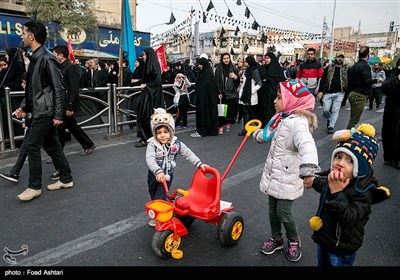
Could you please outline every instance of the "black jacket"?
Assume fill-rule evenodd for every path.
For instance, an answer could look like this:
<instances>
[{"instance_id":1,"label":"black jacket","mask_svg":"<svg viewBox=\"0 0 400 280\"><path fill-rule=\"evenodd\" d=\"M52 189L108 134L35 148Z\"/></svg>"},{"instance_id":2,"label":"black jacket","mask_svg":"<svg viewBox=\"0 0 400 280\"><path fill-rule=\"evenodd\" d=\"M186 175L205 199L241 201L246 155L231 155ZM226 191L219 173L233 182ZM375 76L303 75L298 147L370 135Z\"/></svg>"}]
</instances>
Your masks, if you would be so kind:
<instances>
[{"instance_id":1,"label":"black jacket","mask_svg":"<svg viewBox=\"0 0 400 280\"><path fill-rule=\"evenodd\" d=\"M79 80L80 70L79 66L73 63L67 58L61 65L63 81L63 85L66 91L64 99L65 103L65 109L71 111L77 111L79 108Z\"/></svg>"},{"instance_id":2,"label":"black jacket","mask_svg":"<svg viewBox=\"0 0 400 280\"><path fill-rule=\"evenodd\" d=\"M54 119L63 120L64 100L65 90L62 84L63 83L59 61L57 59L46 47L42 45L32 55L30 64L28 69L27 84L25 95L25 100L22 102L21 107L25 112L31 112L33 117L34 118L49 117L53 117Z\"/></svg>"},{"instance_id":3,"label":"black jacket","mask_svg":"<svg viewBox=\"0 0 400 280\"><path fill-rule=\"evenodd\" d=\"M348 88L349 92L354 91L358 92L364 95L369 96L372 84L376 83L377 81L376 79L372 79L371 69L367 62L363 59L360 59L357 63L352 66L348 71Z\"/></svg>"},{"instance_id":4,"label":"black jacket","mask_svg":"<svg viewBox=\"0 0 400 280\"><path fill-rule=\"evenodd\" d=\"M317 192L321 193L320 200L320 205L323 204L320 216L323 222L323 226L318 231L314 231L311 238L318 244L324 248L336 254L342 254L349 255L355 253L362 245L365 232L364 228L368 220L371 213L371 206L373 203L372 191L363 191L371 184L377 185L376 179L375 182L372 171L369 175L357 182L355 179L351 180L348 186L342 191L332 194L329 191L328 181L326 176L316 177L313 183L313 187ZM328 191L326 199L324 193ZM355 187L356 182L358 187Z\"/></svg>"}]
</instances>

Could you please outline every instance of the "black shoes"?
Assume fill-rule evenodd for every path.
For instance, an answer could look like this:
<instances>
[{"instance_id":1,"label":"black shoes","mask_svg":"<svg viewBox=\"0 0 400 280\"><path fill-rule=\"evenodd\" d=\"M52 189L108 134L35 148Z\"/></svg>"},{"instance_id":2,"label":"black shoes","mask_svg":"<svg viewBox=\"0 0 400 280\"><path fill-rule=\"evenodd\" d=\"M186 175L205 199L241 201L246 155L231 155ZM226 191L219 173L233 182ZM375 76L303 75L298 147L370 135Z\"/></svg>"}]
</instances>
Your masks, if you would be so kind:
<instances>
[{"instance_id":1,"label":"black shoes","mask_svg":"<svg viewBox=\"0 0 400 280\"><path fill-rule=\"evenodd\" d=\"M81 156L89 155L96 147L94 143L92 146L86 149L85 149L81 152L80 153Z\"/></svg>"},{"instance_id":2,"label":"black shoes","mask_svg":"<svg viewBox=\"0 0 400 280\"><path fill-rule=\"evenodd\" d=\"M4 173L5 174L0 174L0 177L6 180L16 183L18 183L18 180L19 176L14 174Z\"/></svg>"},{"instance_id":3,"label":"black shoes","mask_svg":"<svg viewBox=\"0 0 400 280\"><path fill-rule=\"evenodd\" d=\"M53 180L59 180L60 176L60 172L61 171L57 170L51 174L50 179Z\"/></svg>"},{"instance_id":4,"label":"black shoes","mask_svg":"<svg viewBox=\"0 0 400 280\"><path fill-rule=\"evenodd\" d=\"M135 144L135 147L143 147L147 146L147 142L143 141L145 140L140 140L139 142Z\"/></svg>"},{"instance_id":5,"label":"black shoes","mask_svg":"<svg viewBox=\"0 0 400 280\"><path fill-rule=\"evenodd\" d=\"M242 131L238 133L239 136L243 136L246 135L247 132L244 128Z\"/></svg>"}]
</instances>

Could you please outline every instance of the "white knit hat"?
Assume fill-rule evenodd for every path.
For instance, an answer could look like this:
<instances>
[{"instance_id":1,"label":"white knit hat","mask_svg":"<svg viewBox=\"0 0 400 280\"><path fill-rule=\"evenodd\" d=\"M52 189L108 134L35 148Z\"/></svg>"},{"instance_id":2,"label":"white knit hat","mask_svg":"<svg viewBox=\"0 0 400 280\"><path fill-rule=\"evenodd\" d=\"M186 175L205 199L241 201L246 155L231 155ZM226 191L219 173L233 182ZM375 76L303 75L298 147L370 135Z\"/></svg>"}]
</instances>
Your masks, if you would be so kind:
<instances>
[{"instance_id":1,"label":"white knit hat","mask_svg":"<svg viewBox=\"0 0 400 280\"><path fill-rule=\"evenodd\" d=\"M165 109L161 108L157 108L154 113L151 117L151 121L150 122L153 135L155 136L155 132L158 127L163 126L167 127L171 135L171 140L174 135L175 131L175 123L173 117L170 113L167 113Z\"/></svg>"}]
</instances>

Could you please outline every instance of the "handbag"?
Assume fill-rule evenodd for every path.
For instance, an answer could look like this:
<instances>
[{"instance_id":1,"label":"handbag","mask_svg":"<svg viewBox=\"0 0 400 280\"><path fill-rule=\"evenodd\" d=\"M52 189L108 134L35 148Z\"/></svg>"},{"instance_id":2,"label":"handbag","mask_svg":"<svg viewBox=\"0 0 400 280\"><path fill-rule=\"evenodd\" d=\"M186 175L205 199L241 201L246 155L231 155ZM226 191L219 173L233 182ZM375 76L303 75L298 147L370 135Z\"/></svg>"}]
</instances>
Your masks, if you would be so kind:
<instances>
[{"instance_id":1,"label":"handbag","mask_svg":"<svg viewBox=\"0 0 400 280\"><path fill-rule=\"evenodd\" d=\"M220 97L220 103L216 105L218 105L218 116L221 117L225 117L227 116L227 112L228 106L227 104L222 104L222 100Z\"/></svg>"}]
</instances>

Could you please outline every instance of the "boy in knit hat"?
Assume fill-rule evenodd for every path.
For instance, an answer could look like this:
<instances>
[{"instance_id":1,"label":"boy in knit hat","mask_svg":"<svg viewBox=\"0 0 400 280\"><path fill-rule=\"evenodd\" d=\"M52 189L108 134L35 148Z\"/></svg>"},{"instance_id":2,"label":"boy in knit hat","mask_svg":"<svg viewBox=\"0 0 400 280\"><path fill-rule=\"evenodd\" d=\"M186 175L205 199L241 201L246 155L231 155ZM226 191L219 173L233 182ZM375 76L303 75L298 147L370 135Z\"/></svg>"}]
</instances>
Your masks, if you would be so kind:
<instances>
[{"instance_id":1,"label":"boy in knit hat","mask_svg":"<svg viewBox=\"0 0 400 280\"><path fill-rule=\"evenodd\" d=\"M168 188L170 188L173 178L173 174L176 167L176 157L180 154L193 165L204 170L205 172L205 166L197 156L182 142L178 140L176 136L174 136L175 130L175 126L173 116L161 108L157 108L151 118L151 127L153 135L148 141L146 153L146 162L149 169L148 174L148 186L151 200L160 199L166 200L166 194L162 182L167 181ZM151 220L149 223L150 226L155 226L157 220Z\"/></svg>"},{"instance_id":2,"label":"boy in knit hat","mask_svg":"<svg viewBox=\"0 0 400 280\"><path fill-rule=\"evenodd\" d=\"M390 191L384 187L378 187L378 183L374 176L372 166L378 152L379 143L375 137L375 130L373 126L368 124L362 124L356 129L336 131L332 139L338 142L332 154L331 166L330 170L322 172L309 183L305 184L305 188L314 188L317 192L321 193L317 215L310 219L310 225L313 230L312 238L317 245L318 266L353 266L357 251L363 243L364 229L371 212L371 206L390 197Z\"/></svg>"}]
</instances>

